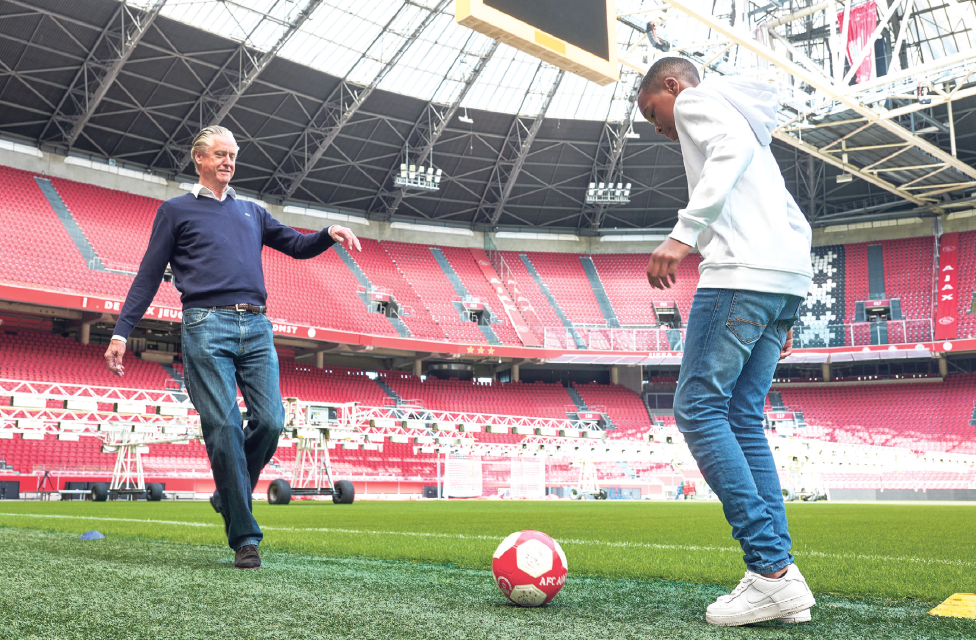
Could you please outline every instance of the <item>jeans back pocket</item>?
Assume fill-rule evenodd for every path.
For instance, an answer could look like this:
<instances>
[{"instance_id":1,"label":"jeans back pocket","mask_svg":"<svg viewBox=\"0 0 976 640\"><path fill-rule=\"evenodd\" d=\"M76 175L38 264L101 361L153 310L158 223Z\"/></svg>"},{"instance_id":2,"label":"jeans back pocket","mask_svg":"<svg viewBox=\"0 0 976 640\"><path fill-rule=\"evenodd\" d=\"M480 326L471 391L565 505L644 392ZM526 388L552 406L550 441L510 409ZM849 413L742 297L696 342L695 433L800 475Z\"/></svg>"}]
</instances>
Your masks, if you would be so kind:
<instances>
[{"instance_id":1,"label":"jeans back pocket","mask_svg":"<svg viewBox=\"0 0 976 640\"><path fill-rule=\"evenodd\" d=\"M750 344L755 342L763 335L767 325L757 320L764 320L768 312L759 301L751 301L748 295L742 297L737 290L733 295L729 315L726 322L726 326L742 344ZM750 304L750 302L759 302L759 304ZM756 320L750 320L749 317L756 318Z\"/></svg>"}]
</instances>

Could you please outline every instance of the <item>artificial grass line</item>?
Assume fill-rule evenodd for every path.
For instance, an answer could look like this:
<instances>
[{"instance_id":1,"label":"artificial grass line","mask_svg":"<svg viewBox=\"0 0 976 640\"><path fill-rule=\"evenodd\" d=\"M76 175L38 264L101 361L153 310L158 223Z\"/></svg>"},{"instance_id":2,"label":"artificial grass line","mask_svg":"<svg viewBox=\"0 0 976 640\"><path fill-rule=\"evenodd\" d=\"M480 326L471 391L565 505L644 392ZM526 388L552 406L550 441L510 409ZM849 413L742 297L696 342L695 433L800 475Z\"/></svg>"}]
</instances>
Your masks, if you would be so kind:
<instances>
[{"instance_id":1,"label":"artificial grass line","mask_svg":"<svg viewBox=\"0 0 976 640\"><path fill-rule=\"evenodd\" d=\"M478 541L499 541L497 536L428 532L392 531L308 527L304 528L268 526L263 526L262 531L289 532L307 532L364 535L397 536L424 538L437 538ZM736 547L661 544L560 538L560 545L596 545L614 548L626 548L671 551L695 551L740 553L740 549ZM865 554L845 554L829 553L804 549L802 555L810 557L881 562L902 562L967 567L976 567L976 562L918 557L895 557ZM39 518L72 519L96 521L131 522L212 528L212 523L159 520L151 519L147 520L50 514L26 514L0 513L0 516L9 516Z\"/></svg>"}]
</instances>

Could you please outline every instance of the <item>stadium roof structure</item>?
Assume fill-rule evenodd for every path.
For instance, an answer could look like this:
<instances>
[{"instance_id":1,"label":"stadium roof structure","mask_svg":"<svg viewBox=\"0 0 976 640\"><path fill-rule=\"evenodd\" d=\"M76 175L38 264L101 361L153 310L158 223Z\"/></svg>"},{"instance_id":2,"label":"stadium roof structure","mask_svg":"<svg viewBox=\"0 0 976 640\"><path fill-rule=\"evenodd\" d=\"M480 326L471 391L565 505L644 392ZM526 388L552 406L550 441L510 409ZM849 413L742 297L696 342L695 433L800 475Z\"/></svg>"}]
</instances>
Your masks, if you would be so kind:
<instances>
[{"instance_id":1,"label":"stadium roof structure","mask_svg":"<svg viewBox=\"0 0 976 640\"><path fill-rule=\"evenodd\" d=\"M976 2L896 0L877 3L877 25L863 51L874 50L880 78L851 84L857 68L843 59L844 20L833 17L851 8L851 2L779 1L734 4L731 0L617 0L621 80L604 88L454 23L451 0L92 0L0 0L0 134L63 154L82 155L182 180L193 178L187 150L194 132L216 122L233 129L242 147L234 186L271 202L337 209L381 220L404 220L487 229L530 228L582 234L669 228L688 196L680 150L635 114L636 88L642 73L660 55L686 55L708 73L752 75L776 83L783 101L774 147L788 185L815 225L843 224L883 218L928 216L973 204L976 185ZM406 191L393 184L402 164L436 167L444 173L438 191ZM629 203L586 203L589 183L632 183ZM930 103L918 99L921 85Z\"/></svg>"}]
</instances>

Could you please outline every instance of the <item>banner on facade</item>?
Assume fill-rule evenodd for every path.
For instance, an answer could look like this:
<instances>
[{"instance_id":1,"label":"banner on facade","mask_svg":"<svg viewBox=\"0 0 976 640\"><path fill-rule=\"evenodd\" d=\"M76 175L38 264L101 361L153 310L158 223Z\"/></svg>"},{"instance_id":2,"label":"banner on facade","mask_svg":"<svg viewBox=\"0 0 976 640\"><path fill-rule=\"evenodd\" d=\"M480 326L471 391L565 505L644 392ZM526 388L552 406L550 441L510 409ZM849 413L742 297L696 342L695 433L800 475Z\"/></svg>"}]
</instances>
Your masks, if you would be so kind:
<instances>
[{"instance_id":1,"label":"banner on facade","mask_svg":"<svg viewBox=\"0 0 976 640\"><path fill-rule=\"evenodd\" d=\"M946 233L941 236L939 253L938 276L936 291L937 299L935 331L934 340L952 340L957 338L959 305L958 294L958 233Z\"/></svg>"}]
</instances>

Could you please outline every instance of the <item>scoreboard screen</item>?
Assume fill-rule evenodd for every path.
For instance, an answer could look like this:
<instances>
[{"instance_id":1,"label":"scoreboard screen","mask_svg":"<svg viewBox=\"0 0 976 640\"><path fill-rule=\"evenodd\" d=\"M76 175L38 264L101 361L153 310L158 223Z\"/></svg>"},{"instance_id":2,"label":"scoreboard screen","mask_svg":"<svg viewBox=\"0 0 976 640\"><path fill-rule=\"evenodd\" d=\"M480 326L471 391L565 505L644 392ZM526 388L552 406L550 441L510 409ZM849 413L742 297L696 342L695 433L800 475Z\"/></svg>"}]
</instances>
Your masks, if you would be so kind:
<instances>
[{"instance_id":1,"label":"scoreboard screen","mask_svg":"<svg viewBox=\"0 0 976 640\"><path fill-rule=\"evenodd\" d=\"M602 85L617 81L619 77L617 60L615 0L456 0L456 19L459 23L562 68Z\"/></svg>"}]
</instances>

